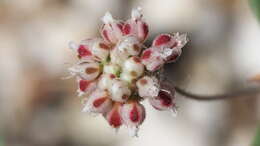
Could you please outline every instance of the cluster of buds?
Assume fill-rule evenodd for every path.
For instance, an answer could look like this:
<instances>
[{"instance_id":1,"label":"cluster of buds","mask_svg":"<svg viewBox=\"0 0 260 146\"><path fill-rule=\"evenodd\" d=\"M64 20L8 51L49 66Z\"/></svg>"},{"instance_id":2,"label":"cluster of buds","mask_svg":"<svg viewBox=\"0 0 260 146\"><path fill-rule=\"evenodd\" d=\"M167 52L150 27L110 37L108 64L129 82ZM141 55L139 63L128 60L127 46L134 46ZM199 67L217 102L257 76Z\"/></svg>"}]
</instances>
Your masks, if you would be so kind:
<instances>
[{"instance_id":1,"label":"cluster of buds","mask_svg":"<svg viewBox=\"0 0 260 146\"><path fill-rule=\"evenodd\" d=\"M145 107L141 104L146 98L154 108L161 111L169 110L175 112L176 107L175 102L175 89L170 85L166 85L158 76L158 71L167 63L176 61L181 54L182 48L187 42L186 34L159 34L154 40L150 48L146 48L143 44L147 37L149 29L147 24L142 17L141 9L137 8L132 10L131 18L125 22L116 20L107 12L102 19L103 25L100 31L102 38L93 38L84 40L77 44L72 42L69 44L70 48L76 52L79 59L77 64L69 68L70 73L76 77L78 85L78 93L82 98L84 102L83 112L98 114L102 115L112 127L117 129L123 125L130 129L131 135L136 136L140 125L142 124L145 118Z\"/></svg>"}]
</instances>

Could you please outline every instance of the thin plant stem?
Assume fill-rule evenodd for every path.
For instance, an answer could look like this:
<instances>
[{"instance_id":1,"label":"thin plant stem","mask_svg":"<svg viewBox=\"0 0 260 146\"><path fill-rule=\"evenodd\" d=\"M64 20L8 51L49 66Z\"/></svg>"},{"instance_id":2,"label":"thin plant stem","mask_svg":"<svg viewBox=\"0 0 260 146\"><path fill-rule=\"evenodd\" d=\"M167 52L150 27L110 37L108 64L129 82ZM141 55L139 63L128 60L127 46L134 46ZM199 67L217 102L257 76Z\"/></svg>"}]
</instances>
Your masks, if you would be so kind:
<instances>
[{"instance_id":1,"label":"thin plant stem","mask_svg":"<svg viewBox=\"0 0 260 146\"><path fill-rule=\"evenodd\" d=\"M175 87L176 92L182 95L187 98L195 100L206 101L218 100L225 99L229 99L240 98L244 97L245 98L252 97L256 97L257 94L260 94L260 88L252 88L244 89L228 93L212 95L204 95L192 93L183 89L179 87Z\"/></svg>"}]
</instances>

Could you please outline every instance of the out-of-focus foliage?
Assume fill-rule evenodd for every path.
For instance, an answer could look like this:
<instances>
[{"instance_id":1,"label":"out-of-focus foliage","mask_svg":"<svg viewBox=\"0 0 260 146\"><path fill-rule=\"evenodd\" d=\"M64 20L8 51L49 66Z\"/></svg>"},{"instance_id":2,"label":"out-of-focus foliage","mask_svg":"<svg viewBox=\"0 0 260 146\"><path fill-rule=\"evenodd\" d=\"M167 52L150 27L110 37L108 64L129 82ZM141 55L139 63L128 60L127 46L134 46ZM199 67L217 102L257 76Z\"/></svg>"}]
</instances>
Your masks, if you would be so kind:
<instances>
[{"instance_id":1,"label":"out-of-focus foliage","mask_svg":"<svg viewBox=\"0 0 260 146\"><path fill-rule=\"evenodd\" d=\"M259 21L260 21L260 0L250 0L250 4L255 14Z\"/></svg>"},{"instance_id":2,"label":"out-of-focus foliage","mask_svg":"<svg viewBox=\"0 0 260 146\"><path fill-rule=\"evenodd\" d=\"M252 146L260 146L260 127L258 127L256 136L254 142Z\"/></svg>"},{"instance_id":3,"label":"out-of-focus foliage","mask_svg":"<svg viewBox=\"0 0 260 146\"><path fill-rule=\"evenodd\" d=\"M0 146L4 146L3 138L1 136L0 139Z\"/></svg>"}]
</instances>

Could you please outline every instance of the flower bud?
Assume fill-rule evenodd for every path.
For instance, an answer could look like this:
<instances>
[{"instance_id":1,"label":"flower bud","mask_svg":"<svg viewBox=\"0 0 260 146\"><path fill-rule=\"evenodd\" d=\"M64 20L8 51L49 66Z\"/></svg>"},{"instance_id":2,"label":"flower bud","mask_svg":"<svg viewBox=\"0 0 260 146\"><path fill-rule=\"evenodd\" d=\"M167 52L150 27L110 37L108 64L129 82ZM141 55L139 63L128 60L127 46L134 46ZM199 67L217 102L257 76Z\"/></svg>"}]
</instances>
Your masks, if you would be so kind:
<instances>
[{"instance_id":1,"label":"flower bud","mask_svg":"<svg viewBox=\"0 0 260 146\"><path fill-rule=\"evenodd\" d=\"M109 74L113 74L117 76L120 72L120 66L119 65L110 63L111 64L105 64L103 68L103 72Z\"/></svg>"},{"instance_id":2,"label":"flower bud","mask_svg":"<svg viewBox=\"0 0 260 146\"><path fill-rule=\"evenodd\" d=\"M152 46L158 48L159 53L160 52L163 59L165 61L168 63L171 62L176 61L181 54L182 52L182 47L188 42L186 34L181 34L181 35L178 33L173 34L175 35L165 34L161 34L156 37L153 42Z\"/></svg>"},{"instance_id":3,"label":"flower bud","mask_svg":"<svg viewBox=\"0 0 260 146\"><path fill-rule=\"evenodd\" d=\"M81 62L76 65L70 68L69 67L69 71L70 71L72 75L77 75L82 78L86 80L91 81L97 78L100 73L100 65L98 63L92 62Z\"/></svg>"},{"instance_id":4,"label":"flower bud","mask_svg":"<svg viewBox=\"0 0 260 146\"><path fill-rule=\"evenodd\" d=\"M159 91L159 86L158 79L157 79L154 77L145 76L143 77L136 82L137 88L138 88L138 92L139 96L143 97L144 98L152 98L157 96Z\"/></svg>"},{"instance_id":5,"label":"flower bud","mask_svg":"<svg viewBox=\"0 0 260 146\"><path fill-rule=\"evenodd\" d=\"M96 61L105 61L107 58L109 54L110 49L108 45L103 40L99 38L95 38L93 39L89 39L81 41L80 46L85 46L86 50L88 47L89 54L93 57L90 59L94 59ZM86 56L82 56L84 60L84 58ZM80 56L80 53L78 50L79 54Z\"/></svg>"},{"instance_id":6,"label":"flower bud","mask_svg":"<svg viewBox=\"0 0 260 146\"><path fill-rule=\"evenodd\" d=\"M102 75L99 80L98 83L98 88L102 89L106 90L104 89L109 90L112 86L113 82L116 77L114 74L102 74Z\"/></svg>"},{"instance_id":7,"label":"flower bud","mask_svg":"<svg viewBox=\"0 0 260 146\"><path fill-rule=\"evenodd\" d=\"M103 18L102 19L102 20L104 24L101 29L101 34L104 40L108 43L115 44L122 38L123 34L122 30L123 28L123 23L113 19L112 15L108 12L107 12Z\"/></svg>"},{"instance_id":8,"label":"flower bud","mask_svg":"<svg viewBox=\"0 0 260 146\"><path fill-rule=\"evenodd\" d=\"M77 79L78 83L78 88L77 93L78 91L78 96L82 96L83 94L87 94L87 95L89 94L97 88L97 82L96 80L92 81L85 80L80 78Z\"/></svg>"},{"instance_id":9,"label":"flower bud","mask_svg":"<svg viewBox=\"0 0 260 146\"><path fill-rule=\"evenodd\" d=\"M177 46L177 42L172 35L168 34L161 34L156 37L155 38L153 41L152 46L157 47L173 48L173 47Z\"/></svg>"},{"instance_id":10,"label":"flower bud","mask_svg":"<svg viewBox=\"0 0 260 146\"><path fill-rule=\"evenodd\" d=\"M154 47L150 48L149 48L143 51L141 58L142 63L143 63L148 71L155 71L161 68L165 63L165 61L163 59L162 55L157 48L152 48Z\"/></svg>"},{"instance_id":11,"label":"flower bud","mask_svg":"<svg viewBox=\"0 0 260 146\"><path fill-rule=\"evenodd\" d=\"M78 57L83 60L90 61L105 61L107 58L109 54L109 50L110 50L109 46L105 44L105 43L102 39L98 38L94 38L92 39L88 39L81 41L79 45L76 44L72 42L70 42L69 47L78 52Z\"/></svg>"},{"instance_id":12,"label":"flower bud","mask_svg":"<svg viewBox=\"0 0 260 146\"><path fill-rule=\"evenodd\" d=\"M132 18L126 21L125 26L124 24L123 31L124 35L128 35L136 37L141 42L142 42L147 38L148 34L148 25L142 20L142 16L141 9L142 8L132 9Z\"/></svg>"},{"instance_id":13,"label":"flower bud","mask_svg":"<svg viewBox=\"0 0 260 146\"><path fill-rule=\"evenodd\" d=\"M135 56L139 54L141 50L141 45L137 38L133 36L126 36L122 39L123 40L119 42L115 48L116 49L121 52L124 53L125 53L129 56Z\"/></svg>"},{"instance_id":14,"label":"flower bud","mask_svg":"<svg viewBox=\"0 0 260 146\"><path fill-rule=\"evenodd\" d=\"M110 125L114 128L119 128L122 124L121 110L122 104L120 103L115 103L110 111L109 111L104 115L107 120L109 124Z\"/></svg>"},{"instance_id":15,"label":"flower bud","mask_svg":"<svg viewBox=\"0 0 260 146\"><path fill-rule=\"evenodd\" d=\"M112 86L110 90L111 94L111 99L115 101L121 102L125 102L129 97L131 95L131 91L128 86L127 82L123 81L119 79L115 79L117 80L114 80Z\"/></svg>"},{"instance_id":16,"label":"flower bud","mask_svg":"<svg viewBox=\"0 0 260 146\"><path fill-rule=\"evenodd\" d=\"M164 111L165 110L171 110L172 112L176 112L176 109L174 99L174 93L166 90L160 90L158 96L154 98L150 98L149 101L150 103L155 109Z\"/></svg>"},{"instance_id":17,"label":"flower bud","mask_svg":"<svg viewBox=\"0 0 260 146\"><path fill-rule=\"evenodd\" d=\"M123 66L123 72L127 72L129 74L134 78L132 79L135 79L139 77L143 74L144 70L144 66L141 62L141 61L138 57L134 56L126 60Z\"/></svg>"},{"instance_id":18,"label":"flower bud","mask_svg":"<svg viewBox=\"0 0 260 146\"><path fill-rule=\"evenodd\" d=\"M133 136L138 136L137 134L139 127L139 125L141 125L145 118L145 110L144 106L136 101L130 101L130 102L123 104L122 109L121 107L121 112L123 123L128 127L130 135Z\"/></svg>"},{"instance_id":19,"label":"flower bud","mask_svg":"<svg viewBox=\"0 0 260 146\"><path fill-rule=\"evenodd\" d=\"M112 101L109 97L109 93L108 92L104 90L97 89L91 93L88 100L87 100L85 105L82 111L82 112L95 113L105 113L109 111L112 107Z\"/></svg>"},{"instance_id":20,"label":"flower bud","mask_svg":"<svg viewBox=\"0 0 260 146\"><path fill-rule=\"evenodd\" d=\"M123 52L119 50L114 48L111 52L110 54L111 62L111 63L119 65L121 68L124 63L124 61L128 59L129 55L127 52Z\"/></svg>"}]
</instances>

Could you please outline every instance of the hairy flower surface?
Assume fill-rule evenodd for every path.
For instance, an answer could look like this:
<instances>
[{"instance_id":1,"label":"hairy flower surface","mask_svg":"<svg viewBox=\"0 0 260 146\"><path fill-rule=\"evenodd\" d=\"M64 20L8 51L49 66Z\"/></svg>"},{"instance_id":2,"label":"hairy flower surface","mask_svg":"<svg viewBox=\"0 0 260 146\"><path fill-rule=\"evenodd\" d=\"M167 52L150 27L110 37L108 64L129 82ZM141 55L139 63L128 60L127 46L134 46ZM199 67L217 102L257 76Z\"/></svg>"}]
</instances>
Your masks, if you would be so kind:
<instances>
[{"instance_id":1,"label":"hairy flower surface","mask_svg":"<svg viewBox=\"0 0 260 146\"><path fill-rule=\"evenodd\" d=\"M100 30L101 38L94 38L86 39L78 43L70 42L69 47L76 52L80 62L69 68L70 75L75 76L78 84L78 95L83 98L84 104L83 112L98 114L102 114L111 126L117 129L124 125L128 128L132 136L137 136L138 129L145 119L145 108L141 103L147 99L154 108L160 111L168 110L176 113L175 92L174 87L161 81L159 72L166 63L174 62L178 59L182 52L182 48L187 42L187 38L186 34L172 33L174 34L159 34L154 40L151 47L146 48L143 43L147 39L149 30L148 24L143 20L143 16L141 12L141 8L137 8L132 10L131 18L126 21L115 20L108 11L102 19L103 24Z\"/></svg>"}]
</instances>

